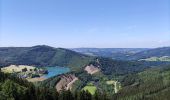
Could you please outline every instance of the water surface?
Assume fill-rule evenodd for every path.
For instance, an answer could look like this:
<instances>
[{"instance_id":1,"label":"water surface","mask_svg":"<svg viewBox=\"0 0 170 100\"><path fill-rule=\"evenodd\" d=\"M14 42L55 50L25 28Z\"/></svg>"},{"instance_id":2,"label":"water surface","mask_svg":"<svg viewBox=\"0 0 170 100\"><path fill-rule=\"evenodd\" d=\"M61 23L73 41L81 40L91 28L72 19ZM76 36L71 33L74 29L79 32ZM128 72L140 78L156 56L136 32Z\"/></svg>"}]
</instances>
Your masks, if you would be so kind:
<instances>
[{"instance_id":1,"label":"water surface","mask_svg":"<svg viewBox=\"0 0 170 100\"><path fill-rule=\"evenodd\" d=\"M66 73L70 71L70 69L66 67L61 67L58 66L54 67L46 67L44 68L48 70L48 74L47 74L42 77L49 78L57 75Z\"/></svg>"}]
</instances>

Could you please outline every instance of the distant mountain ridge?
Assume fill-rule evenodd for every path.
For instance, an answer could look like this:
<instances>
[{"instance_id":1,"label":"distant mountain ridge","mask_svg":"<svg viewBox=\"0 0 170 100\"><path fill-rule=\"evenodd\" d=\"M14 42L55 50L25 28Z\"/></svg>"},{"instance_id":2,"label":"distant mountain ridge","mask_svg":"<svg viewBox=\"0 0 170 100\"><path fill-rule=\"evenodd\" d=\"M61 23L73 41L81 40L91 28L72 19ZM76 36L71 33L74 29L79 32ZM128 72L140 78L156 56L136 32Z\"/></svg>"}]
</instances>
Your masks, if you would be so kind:
<instances>
[{"instance_id":1,"label":"distant mountain ridge","mask_svg":"<svg viewBox=\"0 0 170 100\"><path fill-rule=\"evenodd\" d=\"M99 62L100 60L100 67L101 71L105 74L124 74L128 73L137 72L145 69L151 66L160 65L164 64L166 63L158 62L149 62L129 61L119 61L119 59L114 60L111 58L102 57L85 55L74 51L62 48L56 48L44 45L37 45L39 46L27 47L1 47L0 50L0 67L7 66L12 64L19 65L32 65L38 67L48 67L46 66L52 67L56 66L67 67L71 68L71 71L84 70L85 66L89 65L90 64L97 64L96 62L97 58ZM117 50L123 52L125 52L122 50Z\"/></svg>"},{"instance_id":2,"label":"distant mountain ridge","mask_svg":"<svg viewBox=\"0 0 170 100\"><path fill-rule=\"evenodd\" d=\"M72 49L71 50L82 53L88 55L94 56L98 56L107 57L119 60L123 60L127 58L127 56L129 56L136 53L150 49L148 48L74 48Z\"/></svg>"},{"instance_id":3,"label":"distant mountain ridge","mask_svg":"<svg viewBox=\"0 0 170 100\"><path fill-rule=\"evenodd\" d=\"M88 55L97 56L108 57L113 59L122 60L134 60L145 59L151 57L155 57L170 56L170 47L161 47L159 48L151 48L153 49L149 48L79 48L71 49L71 50L82 53Z\"/></svg>"}]
</instances>

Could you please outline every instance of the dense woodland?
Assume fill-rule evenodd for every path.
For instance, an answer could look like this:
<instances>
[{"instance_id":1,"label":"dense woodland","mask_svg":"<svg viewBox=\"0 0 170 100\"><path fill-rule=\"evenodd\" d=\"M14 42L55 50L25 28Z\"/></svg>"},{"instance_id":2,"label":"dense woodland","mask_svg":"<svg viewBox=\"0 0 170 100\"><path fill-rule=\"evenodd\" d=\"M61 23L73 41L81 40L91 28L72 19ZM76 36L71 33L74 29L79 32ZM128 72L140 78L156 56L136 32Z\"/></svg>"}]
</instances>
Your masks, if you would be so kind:
<instances>
[{"instance_id":1,"label":"dense woodland","mask_svg":"<svg viewBox=\"0 0 170 100\"><path fill-rule=\"evenodd\" d=\"M70 91L61 91L59 94L54 88L38 87L34 86L34 84L30 83L23 79L21 79L15 76L13 76L9 74L5 74L1 72L0 73L0 100L108 100L106 95L103 95L97 92L96 93L93 97L88 91L77 91L73 93Z\"/></svg>"},{"instance_id":2,"label":"dense woodland","mask_svg":"<svg viewBox=\"0 0 170 100\"><path fill-rule=\"evenodd\" d=\"M127 75L123 78L121 82L124 88L117 94L116 94L114 98L116 99L120 99L137 100L169 100L170 96L170 66L168 66L164 68L155 68L149 69L145 71L135 74L131 74Z\"/></svg>"},{"instance_id":3,"label":"dense woodland","mask_svg":"<svg viewBox=\"0 0 170 100\"><path fill-rule=\"evenodd\" d=\"M100 57L95 58L99 61L97 61L95 60L90 62L90 64L92 64L96 66L100 66L100 68L105 75L124 75L126 74L139 72L144 70L145 69L153 67L162 66L164 66L170 64L170 62L154 62L138 61L129 61L115 60L108 58Z\"/></svg>"}]
</instances>

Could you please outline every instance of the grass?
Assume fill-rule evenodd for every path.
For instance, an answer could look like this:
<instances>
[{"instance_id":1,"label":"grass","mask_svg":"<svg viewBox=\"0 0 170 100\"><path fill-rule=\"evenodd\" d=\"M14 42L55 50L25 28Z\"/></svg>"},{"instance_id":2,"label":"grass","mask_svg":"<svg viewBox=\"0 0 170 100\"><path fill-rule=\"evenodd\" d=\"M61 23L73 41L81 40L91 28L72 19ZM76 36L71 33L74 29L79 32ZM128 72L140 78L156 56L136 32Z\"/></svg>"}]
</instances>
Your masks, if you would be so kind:
<instances>
[{"instance_id":1,"label":"grass","mask_svg":"<svg viewBox=\"0 0 170 100\"><path fill-rule=\"evenodd\" d=\"M93 95L94 95L97 89L96 86L95 86L92 84L88 85L87 85L82 89L89 92Z\"/></svg>"}]
</instances>

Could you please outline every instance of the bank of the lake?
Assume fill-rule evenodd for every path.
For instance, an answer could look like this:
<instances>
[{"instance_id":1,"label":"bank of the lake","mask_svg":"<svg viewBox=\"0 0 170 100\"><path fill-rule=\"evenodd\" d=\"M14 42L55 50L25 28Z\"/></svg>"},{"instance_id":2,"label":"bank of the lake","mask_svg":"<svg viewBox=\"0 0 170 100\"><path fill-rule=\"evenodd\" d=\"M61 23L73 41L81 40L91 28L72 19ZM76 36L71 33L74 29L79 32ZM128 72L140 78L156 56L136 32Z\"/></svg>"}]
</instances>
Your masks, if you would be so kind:
<instances>
[{"instance_id":1,"label":"bank of the lake","mask_svg":"<svg viewBox=\"0 0 170 100\"><path fill-rule=\"evenodd\" d=\"M30 82L34 82L43 81L47 79L57 75L66 73L70 71L71 70L67 67L61 67L58 66L54 67L43 67L43 69L48 70L48 74L44 74L43 76L32 78L31 78L26 79Z\"/></svg>"}]
</instances>

